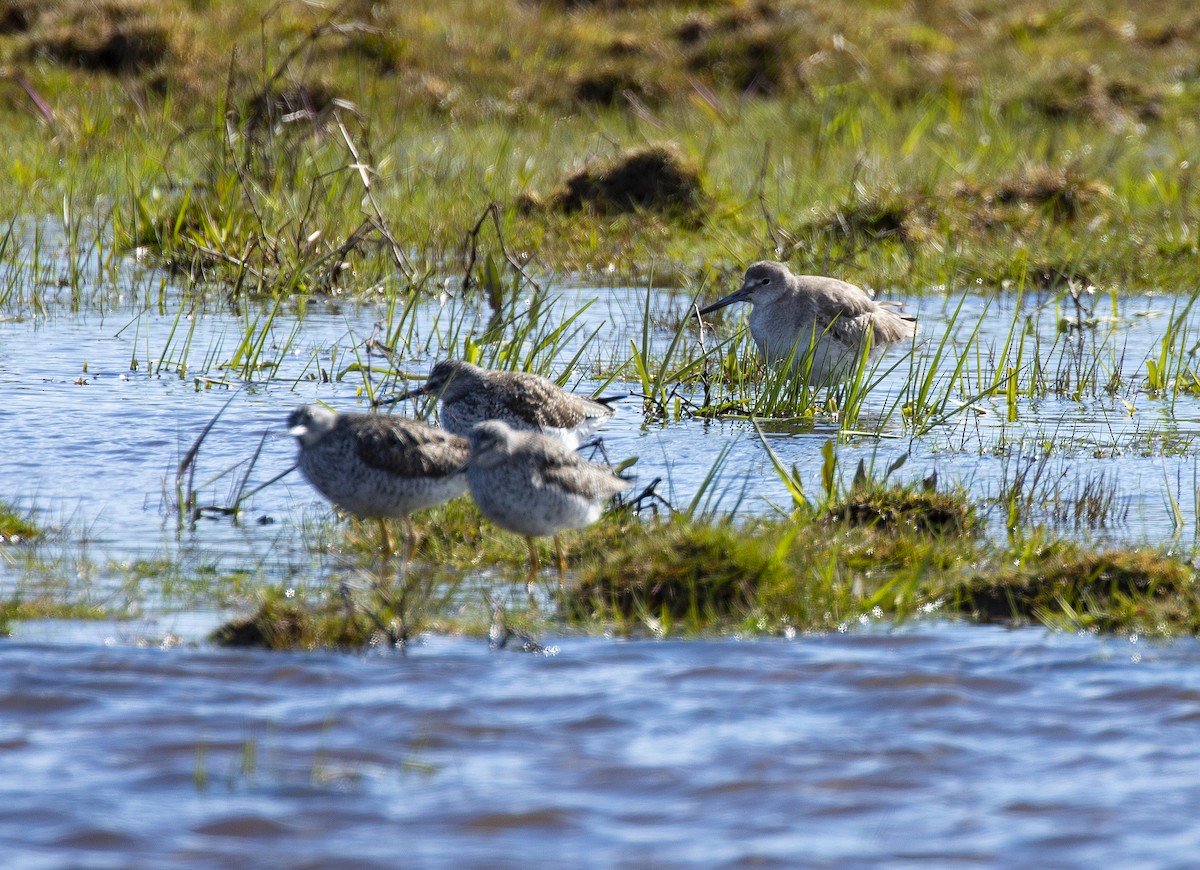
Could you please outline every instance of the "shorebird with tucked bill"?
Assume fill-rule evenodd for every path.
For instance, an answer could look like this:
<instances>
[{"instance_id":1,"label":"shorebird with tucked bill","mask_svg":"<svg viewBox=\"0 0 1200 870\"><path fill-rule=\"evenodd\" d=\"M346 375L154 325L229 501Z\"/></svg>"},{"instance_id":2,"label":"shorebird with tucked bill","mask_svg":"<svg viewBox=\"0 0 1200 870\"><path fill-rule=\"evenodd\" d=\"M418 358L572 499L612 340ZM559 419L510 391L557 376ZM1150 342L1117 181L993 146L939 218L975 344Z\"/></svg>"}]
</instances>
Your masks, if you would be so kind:
<instances>
[{"instance_id":1,"label":"shorebird with tucked bill","mask_svg":"<svg viewBox=\"0 0 1200 870\"><path fill-rule=\"evenodd\" d=\"M701 316L742 300L752 305L749 321L750 333L767 364L776 365L791 359L792 371L813 386L829 386L844 382L851 373L865 348L870 362L879 357L889 346L911 341L916 333L916 319L874 300L868 293L855 285L827 276L795 275L782 263L761 260L748 267L740 289L700 309Z\"/></svg>"},{"instance_id":2,"label":"shorebird with tucked bill","mask_svg":"<svg viewBox=\"0 0 1200 870\"><path fill-rule=\"evenodd\" d=\"M582 528L596 521L608 501L631 485L629 481L616 476L608 468L588 462L558 440L536 432L516 430L502 420L490 420L475 425L469 433L470 455L467 464L467 477L472 495L481 513L499 527L525 537L530 557L529 581L533 580L541 566L533 538L550 535L554 540L560 583L565 580L566 564L558 532L566 528Z\"/></svg>"},{"instance_id":3,"label":"shorebird with tucked bill","mask_svg":"<svg viewBox=\"0 0 1200 870\"><path fill-rule=\"evenodd\" d=\"M462 360L444 360L436 363L424 385L398 397L397 401L419 395L434 395L440 400L439 418L444 429L466 437L475 425L486 420L500 420L515 430L538 432L556 439L575 450L615 411L608 405L622 397L589 398L565 390L547 378L531 373L486 369Z\"/></svg>"},{"instance_id":4,"label":"shorebird with tucked bill","mask_svg":"<svg viewBox=\"0 0 1200 870\"><path fill-rule=\"evenodd\" d=\"M468 488L465 466L470 452L467 440L413 419L379 414L339 413L318 405L304 405L289 414L287 431L299 441L298 466L309 482L337 507L358 517L378 520L386 556L393 552L385 518L401 518L407 544L406 559L411 559L416 543L409 514L464 494Z\"/></svg>"}]
</instances>

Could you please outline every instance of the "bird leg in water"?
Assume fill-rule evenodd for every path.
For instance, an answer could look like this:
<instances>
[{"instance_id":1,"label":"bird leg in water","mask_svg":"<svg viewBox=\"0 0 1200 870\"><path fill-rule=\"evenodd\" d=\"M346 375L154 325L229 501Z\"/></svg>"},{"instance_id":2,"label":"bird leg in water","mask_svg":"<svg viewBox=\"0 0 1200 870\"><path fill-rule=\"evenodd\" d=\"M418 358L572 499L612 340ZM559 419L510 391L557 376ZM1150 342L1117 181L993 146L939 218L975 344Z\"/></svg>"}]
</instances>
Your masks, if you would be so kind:
<instances>
[{"instance_id":1,"label":"bird leg in water","mask_svg":"<svg viewBox=\"0 0 1200 870\"><path fill-rule=\"evenodd\" d=\"M536 578L541 566L540 560L533 536L525 536L528 550L530 557L530 565L527 577L527 592L530 604L533 609L537 609L536 600L534 596L534 590Z\"/></svg>"},{"instance_id":2,"label":"bird leg in water","mask_svg":"<svg viewBox=\"0 0 1200 870\"><path fill-rule=\"evenodd\" d=\"M534 538L531 536L526 536L527 547L530 557L529 579L531 583L541 569L541 563Z\"/></svg>"}]
</instances>

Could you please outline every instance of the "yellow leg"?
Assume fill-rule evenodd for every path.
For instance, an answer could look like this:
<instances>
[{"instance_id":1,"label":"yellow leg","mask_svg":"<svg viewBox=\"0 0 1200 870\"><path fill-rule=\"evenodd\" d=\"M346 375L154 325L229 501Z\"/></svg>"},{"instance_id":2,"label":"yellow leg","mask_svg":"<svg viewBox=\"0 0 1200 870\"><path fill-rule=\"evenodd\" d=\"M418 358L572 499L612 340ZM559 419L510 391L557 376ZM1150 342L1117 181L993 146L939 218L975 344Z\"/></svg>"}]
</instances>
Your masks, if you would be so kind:
<instances>
[{"instance_id":1,"label":"yellow leg","mask_svg":"<svg viewBox=\"0 0 1200 870\"><path fill-rule=\"evenodd\" d=\"M376 518L379 526L384 556L387 557L391 555L393 551L392 542L386 522L385 518Z\"/></svg>"},{"instance_id":2,"label":"yellow leg","mask_svg":"<svg viewBox=\"0 0 1200 870\"><path fill-rule=\"evenodd\" d=\"M402 519L406 541L405 564L411 562L415 554L417 544L414 527L409 516L405 514Z\"/></svg>"},{"instance_id":3,"label":"yellow leg","mask_svg":"<svg viewBox=\"0 0 1200 870\"><path fill-rule=\"evenodd\" d=\"M565 557L558 534L556 532L553 537L557 558L559 581L560 588L565 586L566 562Z\"/></svg>"},{"instance_id":4,"label":"yellow leg","mask_svg":"<svg viewBox=\"0 0 1200 870\"><path fill-rule=\"evenodd\" d=\"M535 543L534 538L530 536L526 536L527 547L530 557L529 579L531 583L540 570L541 566L540 560Z\"/></svg>"},{"instance_id":5,"label":"yellow leg","mask_svg":"<svg viewBox=\"0 0 1200 870\"><path fill-rule=\"evenodd\" d=\"M534 595L535 581L540 568L540 559L535 544L534 540L531 536L526 536L526 541L528 550L530 557L530 565L527 577L527 594L529 598L529 602L532 609L537 609L537 604Z\"/></svg>"}]
</instances>

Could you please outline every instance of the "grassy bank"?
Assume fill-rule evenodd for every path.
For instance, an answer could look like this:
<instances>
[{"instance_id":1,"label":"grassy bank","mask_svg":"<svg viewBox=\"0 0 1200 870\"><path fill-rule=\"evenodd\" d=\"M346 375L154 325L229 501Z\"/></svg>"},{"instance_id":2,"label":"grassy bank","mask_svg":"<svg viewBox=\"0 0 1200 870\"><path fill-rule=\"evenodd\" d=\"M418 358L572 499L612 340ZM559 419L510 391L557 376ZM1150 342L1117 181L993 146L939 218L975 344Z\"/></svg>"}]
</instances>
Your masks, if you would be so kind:
<instances>
[{"instance_id":1,"label":"grassy bank","mask_svg":"<svg viewBox=\"0 0 1200 870\"><path fill-rule=\"evenodd\" d=\"M513 257L542 272L614 267L625 273L693 276L770 254L798 267L908 292L978 282L985 287L1055 284L1069 279L1122 290L1173 289L1198 283L1194 158L1200 73L1191 48L1200 17L1182 1L1143 10L1123 4L1009 3L837 5L811 2L585 3L521 0L484 4L221 4L116 0L104 4L7 0L0 16L6 99L0 105L11 172L0 184L10 217L53 214L94 225L115 243L146 250L185 273L243 292L367 292L379 284L422 287L467 253L469 232L489 202L499 204L500 229ZM647 147L661 148L670 164L637 162ZM499 240L489 231L476 241L500 260Z\"/></svg>"}]
</instances>

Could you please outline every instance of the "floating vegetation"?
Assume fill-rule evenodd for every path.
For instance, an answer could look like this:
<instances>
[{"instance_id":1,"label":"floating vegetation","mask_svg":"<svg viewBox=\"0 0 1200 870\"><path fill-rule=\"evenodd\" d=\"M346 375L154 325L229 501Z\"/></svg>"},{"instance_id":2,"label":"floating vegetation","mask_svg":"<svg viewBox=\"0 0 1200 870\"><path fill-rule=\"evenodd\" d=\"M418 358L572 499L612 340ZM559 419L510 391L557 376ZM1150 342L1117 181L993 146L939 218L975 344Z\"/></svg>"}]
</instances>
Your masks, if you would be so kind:
<instances>
[{"instance_id":1,"label":"floating vegetation","mask_svg":"<svg viewBox=\"0 0 1200 870\"><path fill-rule=\"evenodd\" d=\"M17 596L5 601L0 601L0 637L8 636L12 631L12 623L39 620L101 620L113 616L105 608L84 602L66 601L50 596L40 596L33 598Z\"/></svg>"},{"instance_id":2,"label":"floating vegetation","mask_svg":"<svg viewBox=\"0 0 1200 870\"><path fill-rule=\"evenodd\" d=\"M9 506L0 501L0 544L28 541L41 535L41 531L28 516Z\"/></svg>"},{"instance_id":3,"label":"floating vegetation","mask_svg":"<svg viewBox=\"0 0 1200 870\"><path fill-rule=\"evenodd\" d=\"M334 600L328 600L315 605L277 593L264 595L262 603L252 615L227 622L211 633L211 641L220 647L254 647L277 650L336 648L351 649L364 648L376 638L377 628L365 613L356 613L352 607Z\"/></svg>"}]
</instances>

